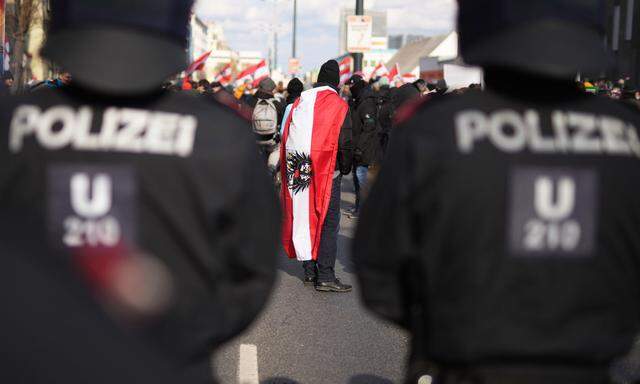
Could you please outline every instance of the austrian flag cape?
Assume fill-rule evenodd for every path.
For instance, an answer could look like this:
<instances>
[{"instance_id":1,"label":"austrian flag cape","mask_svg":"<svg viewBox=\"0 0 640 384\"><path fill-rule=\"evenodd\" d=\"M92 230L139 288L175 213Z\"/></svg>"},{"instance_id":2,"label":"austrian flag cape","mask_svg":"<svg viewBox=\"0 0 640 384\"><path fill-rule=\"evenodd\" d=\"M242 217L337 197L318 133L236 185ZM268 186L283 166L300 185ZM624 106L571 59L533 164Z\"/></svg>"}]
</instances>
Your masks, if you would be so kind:
<instances>
[{"instance_id":1,"label":"austrian flag cape","mask_svg":"<svg viewBox=\"0 0 640 384\"><path fill-rule=\"evenodd\" d=\"M330 201L336 164L340 131L348 112L348 105L339 96L336 91L329 87L319 87L304 92L294 105L284 128L281 150L282 175L283 227L283 245L289 257L302 261L317 260L323 224L327 214Z\"/></svg>"}]
</instances>

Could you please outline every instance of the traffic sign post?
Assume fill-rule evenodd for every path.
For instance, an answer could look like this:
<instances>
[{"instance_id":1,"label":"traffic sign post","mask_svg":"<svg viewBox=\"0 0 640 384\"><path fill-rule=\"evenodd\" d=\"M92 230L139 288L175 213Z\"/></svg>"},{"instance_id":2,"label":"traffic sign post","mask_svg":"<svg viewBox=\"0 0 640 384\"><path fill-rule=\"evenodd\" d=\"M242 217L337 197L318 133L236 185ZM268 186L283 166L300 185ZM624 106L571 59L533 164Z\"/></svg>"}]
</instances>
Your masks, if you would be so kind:
<instances>
[{"instance_id":1,"label":"traffic sign post","mask_svg":"<svg viewBox=\"0 0 640 384\"><path fill-rule=\"evenodd\" d=\"M354 16L349 16L348 19L347 44L347 48L350 53L365 53L370 51L372 47L373 20L371 16L356 15Z\"/></svg>"}]
</instances>

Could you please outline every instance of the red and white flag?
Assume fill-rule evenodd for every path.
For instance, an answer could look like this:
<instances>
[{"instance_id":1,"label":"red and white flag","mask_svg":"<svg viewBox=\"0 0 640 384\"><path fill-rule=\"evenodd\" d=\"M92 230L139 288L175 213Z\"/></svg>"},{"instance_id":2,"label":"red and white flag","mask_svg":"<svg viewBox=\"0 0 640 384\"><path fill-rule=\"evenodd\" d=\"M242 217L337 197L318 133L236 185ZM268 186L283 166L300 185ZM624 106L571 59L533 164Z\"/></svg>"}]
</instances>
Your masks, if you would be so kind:
<instances>
[{"instance_id":1,"label":"red and white flag","mask_svg":"<svg viewBox=\"0 0 640 384\"><path fill-rule=\"evenodd\" d=\"M389 72L385 64L381 63L376 66L369 79L373 79L379 77L388 76Z\"/></svg>"},{"instance_id":2,"label":"red and white flag","mask_svg":"<svg viewBox=\"0 0 640 384\"><path fill-rule=\"evenodd\" d=\"M225 86L231 83L233 72L231 63L229 63L222 68L215 77L214 81L218 82Z\"/></svg>"},{"instance_id":3,"label":"red and white flag","mask_svg":"<svg viewBox=\"0 0 640 384\"><path fill-rule=\"evenodd\" d=\"M269 71L265 60L261 60L259 63L254 65L247 68L238 75L236 81L237 84L241 84L248 80L252 82L252 87L257 87L260 81L265 78L269 76Z\"/></svg>"},{"instance_id":4,"label":"red and white flag","mask_svg":"<svg viewBox=\"0 0 640 384\"><path fill-rule=\"evenodd\" d=\"M195 72L204 69L206 62L210 56L212 52L213 51L209 51L204 54L197 59L186 69L185 73L185 77L188 77Z\"/></svg>"},{"instance_id":5,"label":"red and white flag","mask_svg":"<svg viewBox=\"0 0 640 384\"><path fill-rule=\"evenodd\" d=\"M349 55L345 57L339 62L340 70L340 86L344 85L351 77L352 75L352 66L353 58Z\"/></svg>"},{"instance_id":6,"label":"red and white flag","mask_svg":"<svg viewBox=\"0 0 640 384\"><path fill-rule=\"evenodd\" d=\"M394 67L387 75L387 77L391 83L398 75L399 77L399 71L400 71L398 62L396 63Z\"/></svg>"},{"instance_id":7,"label":"red and white flag","mask_svg":"<svg viewBox=\"0 0 640 384\"><path fill-rule=\"evenodd\" d=\"M282 179L283 231L282 238L284 247L289 257L302 261L317 260L323 224L326 218L330 201L337 159L340 132L348 112L348 105L331 87L319 87L304 92L294 104L285 125L281 147L281 164L286 164L281 171Z\"/></svg>"},{"instance_id":8,"label":"red and white flag","mask_svg":"<svg viewBox=\"0 0 640 384\"><path fill-rule=\"evenodd\" d=\"M412 83L418 80L418 77L414 75L411 73L406 73L402 75L402 78L405 83Z\"/></svg>"}]
</instances>

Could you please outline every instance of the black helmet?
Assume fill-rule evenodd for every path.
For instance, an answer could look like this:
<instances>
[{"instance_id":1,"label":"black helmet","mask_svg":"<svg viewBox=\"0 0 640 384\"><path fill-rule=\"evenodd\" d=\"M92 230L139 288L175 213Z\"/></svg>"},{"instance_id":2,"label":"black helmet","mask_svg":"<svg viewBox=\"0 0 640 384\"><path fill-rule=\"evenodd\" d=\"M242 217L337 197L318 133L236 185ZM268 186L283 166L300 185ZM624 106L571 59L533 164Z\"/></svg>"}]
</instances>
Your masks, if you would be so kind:
<instances>
[{"instance_id":1,"label":"black helmet","mask_svg":"<svg viewBox=\"0 0 640 384\"><path fill-rule=\"evenodd\" d=\"M460 5L458 21L460 44L460 51L466 63L485 67L498 66L514 68L555 77L566 77L580 72L587 73L599 73L608 66L609 60L604 48L605 22L605 0L458 0Z\"/></svg>"},{"instance_id":2,"label":"black helmet","mask_svg":"<svg viewBox=\"0 0 640 384\"><path fill-rule=\"evenodd\" d=\"M185 50L187 46L188 22L194 0L57 0L52 2L52 16L48 36L42 54L72 74L74 81L84 87L110 94L132 94L148 92L159 88L165 79L181 71L187 66Z\"/></svg>"}]
</instances>

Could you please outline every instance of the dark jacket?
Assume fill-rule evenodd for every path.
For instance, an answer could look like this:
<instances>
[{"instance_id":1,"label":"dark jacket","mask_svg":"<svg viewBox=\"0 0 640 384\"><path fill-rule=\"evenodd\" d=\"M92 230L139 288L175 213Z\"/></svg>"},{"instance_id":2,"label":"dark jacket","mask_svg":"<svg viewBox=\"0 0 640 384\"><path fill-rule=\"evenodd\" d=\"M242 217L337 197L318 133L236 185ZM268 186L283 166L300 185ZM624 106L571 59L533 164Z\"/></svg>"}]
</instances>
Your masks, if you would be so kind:
<instances>
[{"instance_id":1,"label":"dark jacket","mask_svg":"<svg viewBox=\"0 0 640 384\"><path fill-rule=\"evenodd\" d=\"M0 297L3 307L3 314L0 318L0 356L3 361L3 368L0 372L0 382L4 383L103 384L120 383L125 384L195 382L179 376L177 367L172 361L156 355L153 350L116 324L86 291L77 276L70 269L50 267L50 260L60 257L47 250L44 243L34 242L27 229L15 237L16 222L2 222L0 226L0 246L2 250L2 266L0 270Z\"/></svg>"},{"instance_id":2,"label":"dark jacket","mask_svg":"<svg viewBox=\"0 0 640 384\"><path fill-rule=\"evenodd\" d=\"M372 92L361 101L355 114L353 130L355 164L358 166L368 166L378 164L381 160L383 153L384 136L390 132L391 128L392 103L389 90L385 89L378 92Z\"/></svg>"},{"instance_id":3,"label":"dark jacket","mask_svg":"<svg viewBox=\"0 0 640 384\"><path fill-rule=\"evenodd\" d=\"M528 78L510 77L494 87L487 77L489 91L448 97L426 103L395 130L389 154L361 214L353 251L363 299L369 310L412 331L414 335L414 355L444 365L491 364L580 364L604 367L628 351L640 330L640 137L640 114L625 105L576 93L570 83L554 85L553 80L545 80L544 95L525 94L519 85L531 82Z\"/></svg>"},{"instance_id":4,"label":"dark jacket","mask_svg":"<svg viewBox=\"0 0 640 384\"><path fill-rule=\"evenodd\" d=\"M246 329L264 305L274 284L280 215L267 170L260 160L247 122L219 103L179 93L164 93L131 99L112 99L86 94L72 87L0 100L0 125L7 127L0 139L0 216L6 221L18 216L30 220L31 241L37 241L68 254L117 249L119 253L137 252L156 258L167 266L175 283L174 307L161 319L161 329L145 329L150 339L189 365L209 362L211 350ZM42 116L64 122L62 133L54 134ZM99 191L100 199L88 195L88 186ZM67 257L61 263L79 259ZM32 130L43 120L38 132ZM99 233L90 228L103 228Z\"/></svg>"}]
</instances>

